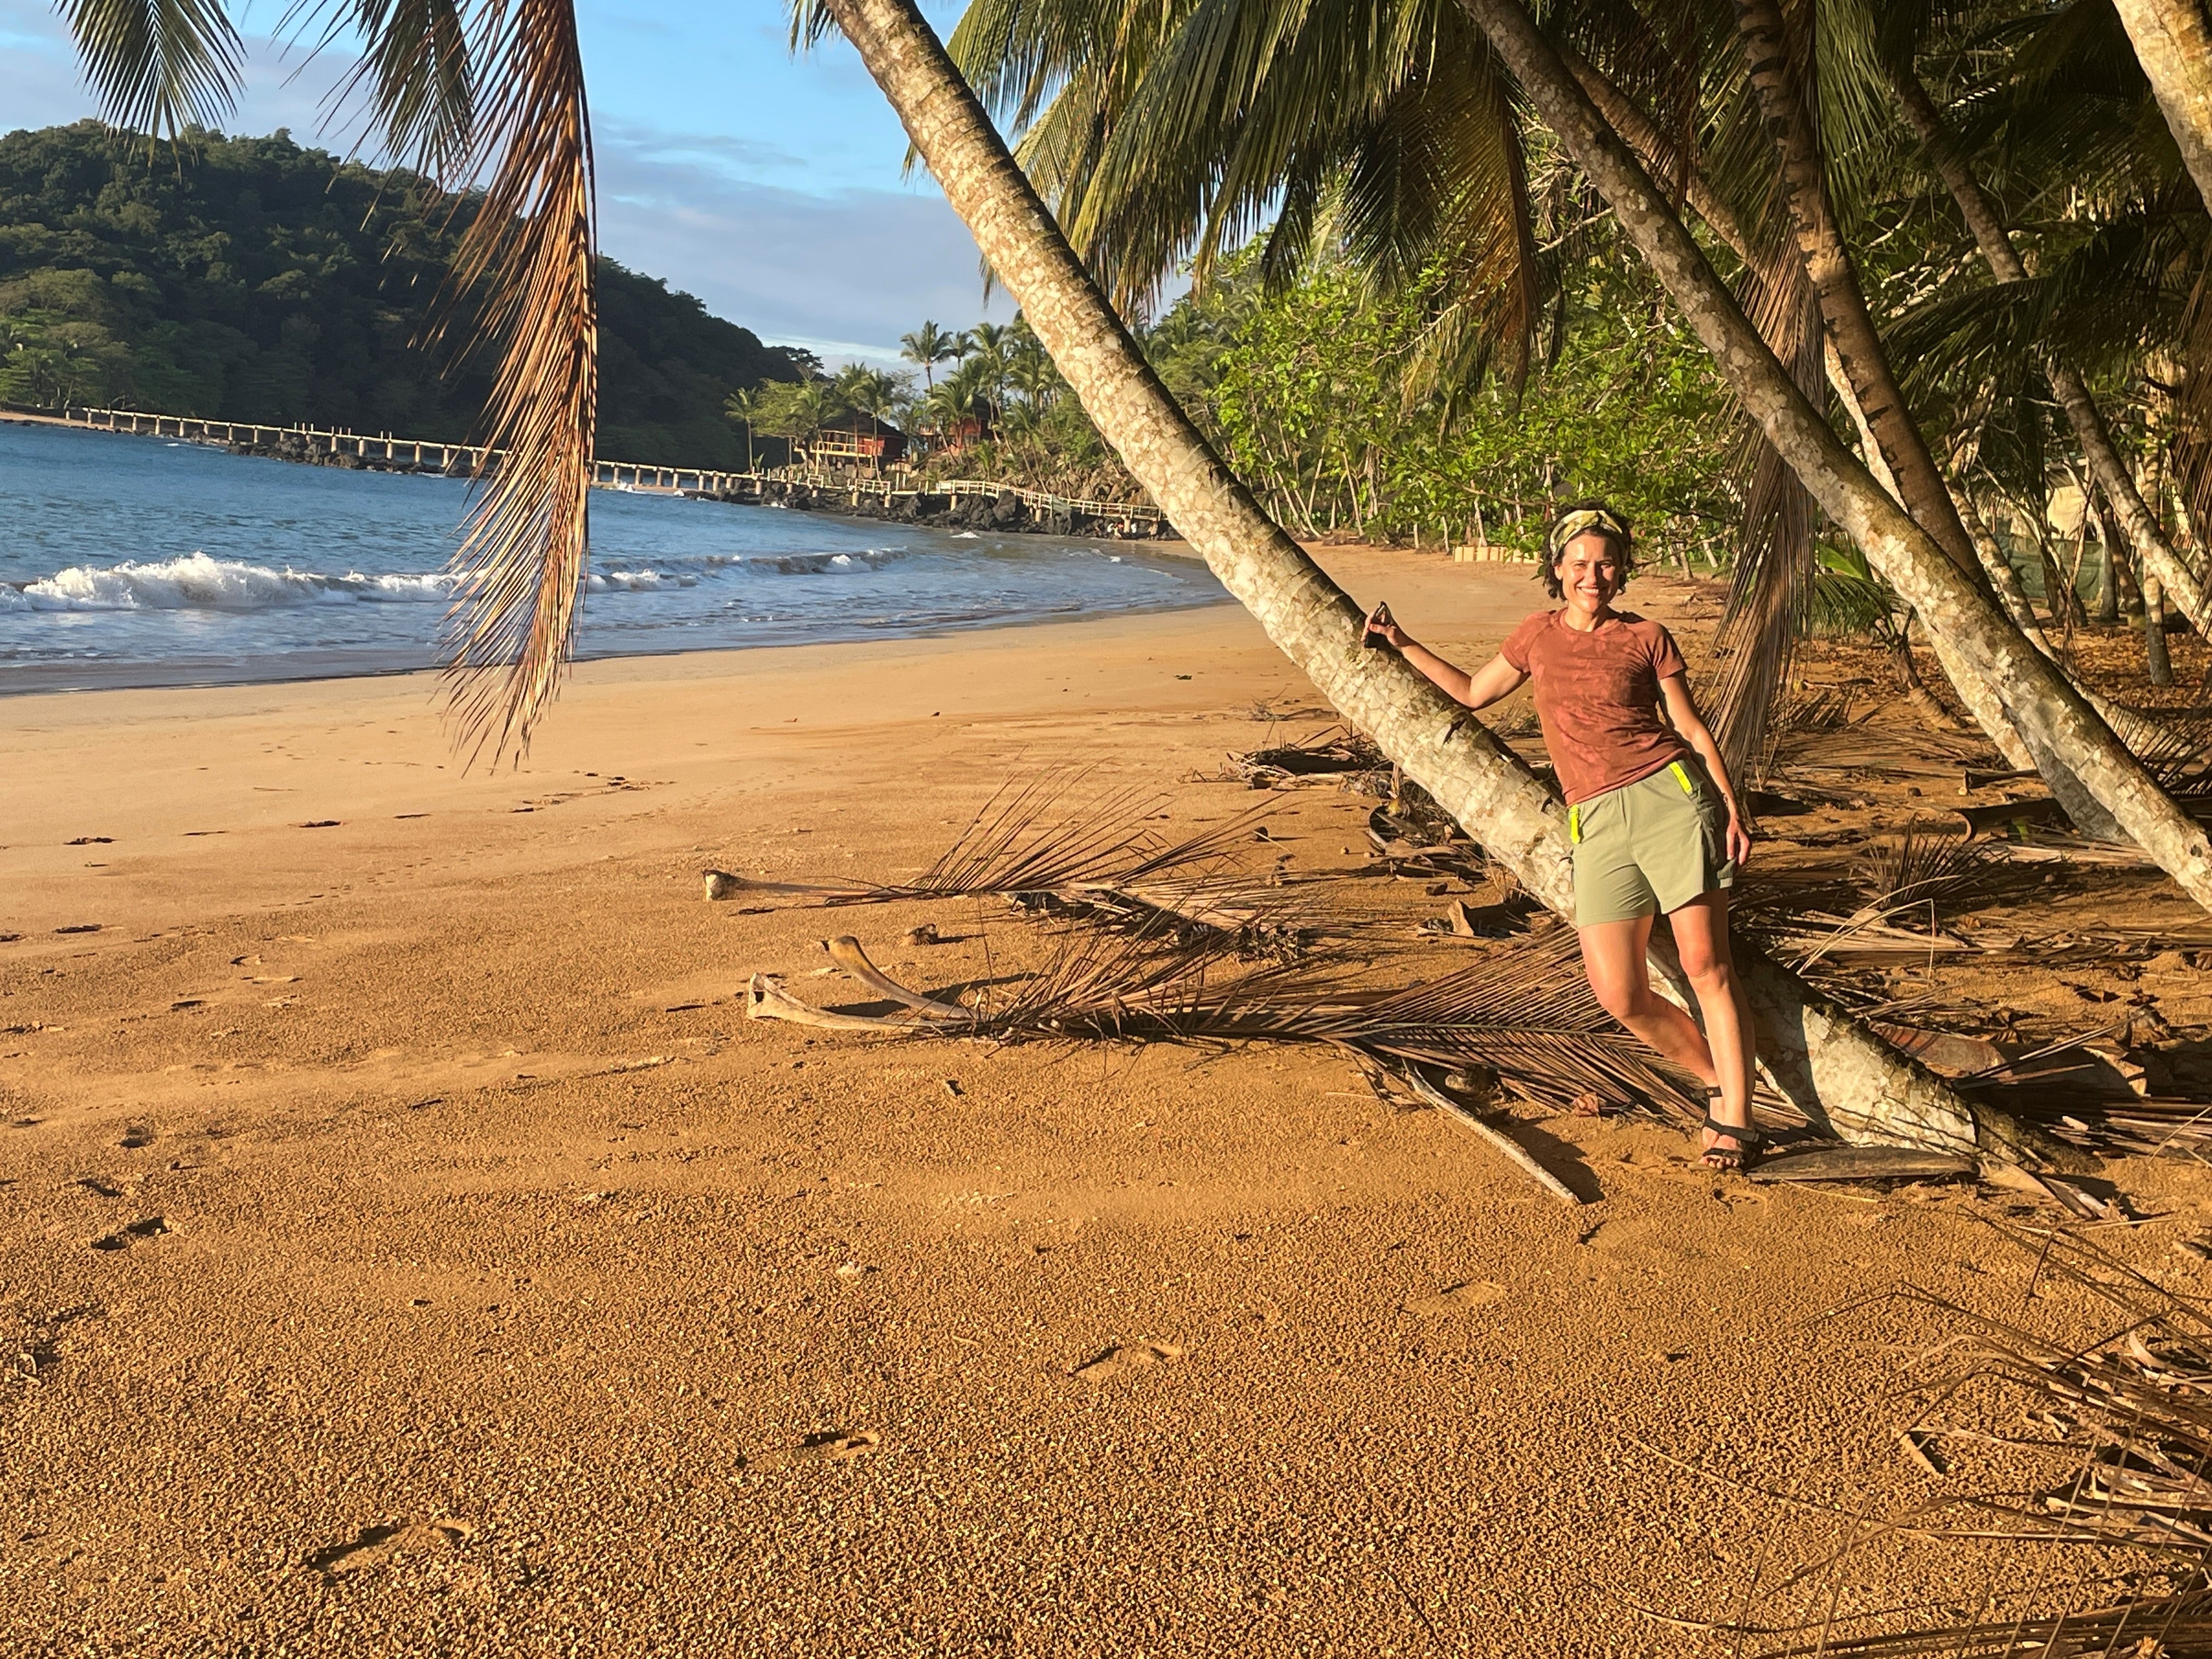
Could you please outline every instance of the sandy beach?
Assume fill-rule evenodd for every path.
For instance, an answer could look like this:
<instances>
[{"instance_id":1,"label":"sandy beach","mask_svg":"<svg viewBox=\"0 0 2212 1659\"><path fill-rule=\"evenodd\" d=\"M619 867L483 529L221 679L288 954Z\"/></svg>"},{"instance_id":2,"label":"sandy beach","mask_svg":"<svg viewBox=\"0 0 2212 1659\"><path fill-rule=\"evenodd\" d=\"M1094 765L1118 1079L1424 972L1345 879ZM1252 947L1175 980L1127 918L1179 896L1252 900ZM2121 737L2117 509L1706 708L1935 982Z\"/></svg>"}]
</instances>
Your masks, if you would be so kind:
<instances>
[{"instance_id":1,"label":"sandy beach","mask_svg":"<svg viewBox=\"0 0 2212 1659\"><path fill-rule=\"evenodd\" d=\"M1942 1483L1898 1453L1902 1368L1954 1331L1929 1308L1867 1297L1905 1283L2014 1311L2033 1263L1991 1231L2002 1206L1966 1188L1869 1197L1713 1176L1683 1136L1646 1121L1527 1115L1524 1133L1602 1198L1570 1211L1438 1112L1394 1112L1325 1054L892 1043L745 1020L746 975L772 970L812 1002L849 1005L817 941L851 928L902 979L942 988L1019 970L1036 927L972 902L823 912L704 901L698 872L892 879L927 865L1006 777L1060 761L1164 796L1174 822L1216 820L1251 804L1223 757L1329 718L1247 616L1225 607L914 641L607 661L582 667L520 770L466 772L447 746L434 676L14 698L0 744L0 1651L102 1654L1688 1654L1725 1650L1698 1623L1741 1617L1754 1577L1820 1554L1847 1515L1920 1502ZM1538 604L1527 569L1352 549L1324 555L1345 585L1464 661ZM1892 1540L1845 1572L1855 1595L1971 1604L1987 1558ZM1371 804L1325 785L1286 794L1274 830L1297 861L1340 861ZM2203 1219L2204 1184L2184 1166L2136 1161L2128 1186L2169 1216ZM1674 620L1688 589L1650 580L1629 602ZM2183 1280L2197 1272L2165 1231L2138 1247ZM900 945L925 920L949 942Z\"/></svg>"}]
</instances>

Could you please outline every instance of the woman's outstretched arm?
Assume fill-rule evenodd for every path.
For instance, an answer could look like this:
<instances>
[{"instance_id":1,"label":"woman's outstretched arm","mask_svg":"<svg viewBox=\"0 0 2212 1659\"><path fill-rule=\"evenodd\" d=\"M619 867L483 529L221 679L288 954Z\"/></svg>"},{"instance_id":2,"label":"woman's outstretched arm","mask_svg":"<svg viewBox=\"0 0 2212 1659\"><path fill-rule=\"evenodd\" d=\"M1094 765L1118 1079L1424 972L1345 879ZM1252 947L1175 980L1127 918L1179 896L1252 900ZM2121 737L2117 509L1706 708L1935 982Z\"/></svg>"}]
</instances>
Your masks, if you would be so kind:
<instances>
[{"instance_id":1,"label":"woman's outstretched arm","mask_svg":"<svg viewBox=\"0 0 2212 1659\"><path fill-rule=\"evenodd\" d=\"M1659 682L1669 722L1698 754L1708 774L1722 794L1728 808L1727 850L1729 858L1741 867L1749 858L1752 846L1752 827L1741 809L1724 761L1715 741L1695 706L1686 674L1675 674Z\"/></svg>"},{"instance_id":2,"label":"woman's outstretched arm","mask_svg":"<svg viewBox=\"0 0 2212 1659\"><path fill-rule=\"evenodd\" d=\"M1484 708L1510 695L1527 681L1528 675L1499 654L1473 675L1454 665L1414 640L1390 617L1387 606L1378 606L1367 621L1366 634L1380 637L1401 653L1407 662L1451 697L1472 709Z\"/></svg>"}]
</instances>

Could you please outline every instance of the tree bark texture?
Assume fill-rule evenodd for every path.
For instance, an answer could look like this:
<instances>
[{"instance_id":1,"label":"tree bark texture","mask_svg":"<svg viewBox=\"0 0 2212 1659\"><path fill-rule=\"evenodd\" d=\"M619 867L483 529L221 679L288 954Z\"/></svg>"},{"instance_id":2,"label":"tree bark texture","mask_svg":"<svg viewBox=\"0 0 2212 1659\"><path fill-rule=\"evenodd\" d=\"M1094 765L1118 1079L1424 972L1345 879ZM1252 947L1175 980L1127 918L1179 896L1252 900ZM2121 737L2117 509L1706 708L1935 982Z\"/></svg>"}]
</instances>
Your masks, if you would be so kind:
<instances>
[{"instance_id":1,"label":"tree bark texture","mask_svg":"<svg viewBox=\"0 0 2212 1659\"><path fill-rule=\"evenodd\" d=\"M1392 653L1361 649L1362 612L1264 514L1169 394L1090 276L911 0L825 0L830 11L900 116L912 142L1101 432L1182 536L1331 703L1376 742L1551 909L1571 908L1570 851L1559 800L1472 716ZM2014 1161L2037 1161L2054 1150L2038 1133L1994 1110L1977 1114L1954 1091L1821 999L1792 973L1745 947L1739 967L1753 1007L1761 1060L1791 1102L1850 1139L1981 1152Z\"/></svg>"},{"instance_id":2,"label":"tree bark texture","mask_svg":"<svg viewBox=\"0 0 2212 1659\"><path fill-rule=\"evenodd\" d=\"M2203 0L2114 0L2114 4L2204 204L2212 210L2212 17Z\"/></svg>"},{"instance_id":3,"label":"tree bark texture","mask_svg":"<svg viewBox=\"0 0 2212 1659\"><path fill-rule=\"evenodd\" d=\"M2212 637L2206 589L2172 548L2119 454L2104 418L2077 368L2061 356L2046 356L2048 377L2081 449L2091 476L2110 501L2136 557L2201 635ZM1910 67L1891 64L1892 88L1932 167L1946 185L1997 282L2027 281L2028 272L1995 204L1987 195L1942 113Z\"/></svg>"},{"instance_id":4,"label":"tree bark texture","mask_svg":"<svg viewBox=\"0 0 2212 1659\"><path fill-rule=\"evenodd\" d=\"M1943 637L1958 653L1962 667L1989 683L2034 755L2037 766L2069 812L2081 798L2107 823L2116 823L2198 903L2212 910L2212 846L2054 666L2008 623L1992 601L1883 490L1806 401L1753 328L1661 193L1589 101L1517 0L1461 0L1536 109L1611 206L1619 222L1705 345L1744 406L1831 517L1859 544L1873 566L1921 616L1932 637Z\"/></svg>"},{"instance_id":5,"label":"tree bark texture","mask_svg":"<svg viewBox=\"0 0 2212 1659\"><path fill-rule=\"evenodd\" d=\"M1784 200L1827 332L1873 434L1898 483L1900 500L1912 516L1960 569L1978 580L1980 566L1935 461L1894 379L1832 208L1817 136L1797 75L1779 0L1735 0L1739 37L1770 138L1775 146Z\"/></svg>"},{"instance_id":6,"label":"tree bark texture","mask_svg":"<svg viewBox=\"0 0 2212 1659\"><path fill-rule=\"evenodd\" d=\"M2034 766L2033 756L2008 716L1992 687L1954 661L1954 653L1944 641L1930 638L1941 669L1973 720L2011 767L2023 770ZM1569 49L1562 49L1562 58L1606 118L1639 155L1648 173L1668 155L1668 143L1644 112L1592 65ZM1829 385L1858 433L1867 465L1890 495L1901 500L1900 492L1831 337L1824 339L1824 364ZM1688 168L1686 195L1691 207L1747 269L1756 266L1750 242L1731 207L1714 192L1701 169ZM1916 705L1924 715L1941 706L1922 688ZM1950 729L1955 725L1946 714L1936 729Z\"/></svg>"}]
</instances>

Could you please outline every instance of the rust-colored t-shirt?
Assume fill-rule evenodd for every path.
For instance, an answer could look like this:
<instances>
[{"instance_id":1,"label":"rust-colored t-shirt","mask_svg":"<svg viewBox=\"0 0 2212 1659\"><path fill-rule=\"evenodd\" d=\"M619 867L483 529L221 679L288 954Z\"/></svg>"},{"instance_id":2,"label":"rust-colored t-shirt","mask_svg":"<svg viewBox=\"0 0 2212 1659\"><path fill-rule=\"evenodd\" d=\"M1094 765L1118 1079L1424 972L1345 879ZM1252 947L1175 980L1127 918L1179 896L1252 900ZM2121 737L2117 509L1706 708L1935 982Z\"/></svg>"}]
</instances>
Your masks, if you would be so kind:
<instances>
[{"instance_id":1,"label":"rust-colored t-shirt","mask_svg":"<svg viewBox=\"0 0 2212 1659\"><path fill-rule=\"evenodd\" d=\"M1664 626L1632 613L1616 611L1588 634L1565 625L1560 611L1533 614L1506 640L1500 654L1533 680L1535 707L1565 801L1572 805L1640 780L1694 752L1660 714L1660 680L1687 672L1684 659Z\"/></svg>"}]
</instances>

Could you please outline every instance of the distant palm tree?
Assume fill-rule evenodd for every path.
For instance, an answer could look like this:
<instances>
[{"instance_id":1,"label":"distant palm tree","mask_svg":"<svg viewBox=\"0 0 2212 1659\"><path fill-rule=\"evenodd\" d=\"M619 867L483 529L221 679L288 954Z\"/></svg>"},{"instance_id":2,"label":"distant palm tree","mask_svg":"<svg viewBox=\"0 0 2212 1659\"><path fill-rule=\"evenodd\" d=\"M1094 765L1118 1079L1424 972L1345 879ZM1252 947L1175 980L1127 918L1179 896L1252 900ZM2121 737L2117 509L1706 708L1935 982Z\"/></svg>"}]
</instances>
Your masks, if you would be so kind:
<instances>
[{"instance_id":1,"label":"distant palm tree","mask_svg":"<svg viewBox=\"0 0 2212 1659\"><path fill-rule=\"evenodd\" d=\"M1030 410L1041 412L1052 403L1063 382L1049 356L1039 346L1017 356L1009 370L1008 380L1023 395Z\"/></svg>"},{"instance_id":2,"label":"distant palm tree","mask_svg":"<svg viewBox=\"0 0 2212 1659\"><path fill-rule=\"evenodd\" d=\"M996 325L987 321L978 323L966 336L970 346L966 362L984 364L981 374L987 393L995 404L1000 400L1016 345L1016 336L1011 325Z\"/></svg>"},{"instance_id":3,"label":"distant palm tree","mask_svg":"<svg viewBox=\"0 0 2212 1659\"><path fill-rule=\"evenodd\" d=\"M938 364L960 356L959 337L943 331L932 320L926 320L920 328L902 337L902 356L919 365L926 374L926 390L934 390L933 368Z\"/></svg>"},{"instance_id":4,"label":"distant palm tree","mask_svg":"<svg viewBox=\"0 0 2212 1659\"><path fill-rule=\"evenodd\" d=\"M746 434L746 472L753 471L753 431L756 420L761 411L761 390L756 387L739 391L726 400L725 413L726 417L744 422Z\"/></svg>"}]
</instances>

